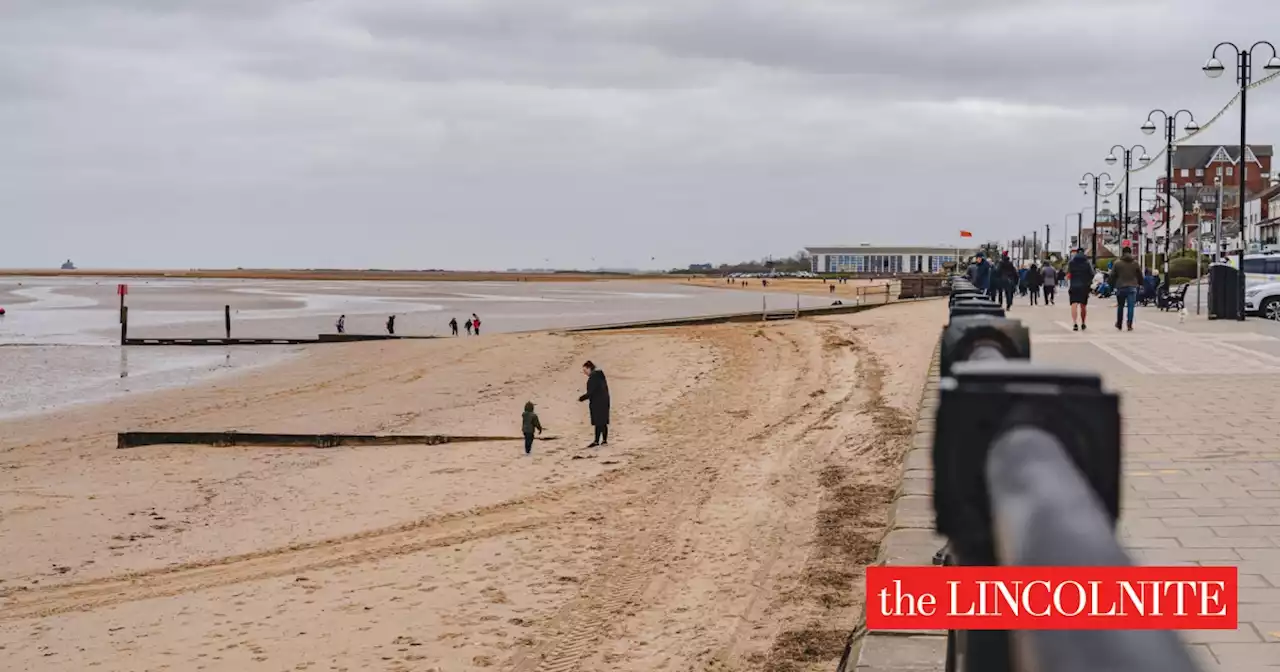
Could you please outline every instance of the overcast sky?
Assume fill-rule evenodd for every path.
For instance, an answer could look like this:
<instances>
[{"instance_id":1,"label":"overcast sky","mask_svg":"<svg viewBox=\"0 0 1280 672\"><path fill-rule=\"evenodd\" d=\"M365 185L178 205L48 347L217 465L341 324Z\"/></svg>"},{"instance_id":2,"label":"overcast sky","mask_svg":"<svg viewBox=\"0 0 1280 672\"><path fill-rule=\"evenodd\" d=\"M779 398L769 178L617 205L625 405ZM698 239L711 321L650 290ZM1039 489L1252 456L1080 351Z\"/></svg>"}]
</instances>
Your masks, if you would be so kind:
<instances>
[{"instance_id":1,"label":"overcast sky","mask_svg":"<svg viewBox=\"0 0 1280 672\"><path fill-rule=\"evenodd\" d=\"M1152 107L1189 108L1204 122L1234 94L1231 75L1210 81L1199 68L1221 39L1280 41L1280 2L1237 0L1227 10L1201 0L174 0L0 0L0 267L46 267L70 257L81 267L378 267L383 268L662 267L786 254L806 245L955 243L961 227L983 238L1007 239L1052 224L1058 238L1066 214L1093 202L1075 187L1083 171L1107 169L1102 160L1113 143L1145 143L1154 156L1162 141L1138 131ZM1268 144L1280 138L1280 82L1252 92L1250 141ZM1238 108L1204 134L1206 143L1237 143ZM1152 184L1158 169L1134 184Z\"/></svg>"}]
</instances>

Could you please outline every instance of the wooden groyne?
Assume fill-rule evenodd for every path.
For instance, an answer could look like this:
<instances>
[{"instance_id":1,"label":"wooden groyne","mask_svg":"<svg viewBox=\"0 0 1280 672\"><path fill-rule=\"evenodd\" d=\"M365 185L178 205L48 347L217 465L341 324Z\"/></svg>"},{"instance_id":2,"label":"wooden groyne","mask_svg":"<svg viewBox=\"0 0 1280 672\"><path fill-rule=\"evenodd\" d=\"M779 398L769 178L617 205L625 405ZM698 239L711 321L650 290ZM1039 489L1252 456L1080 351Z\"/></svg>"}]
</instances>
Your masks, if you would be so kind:
<instances>
[{"instance_id":1,"label":"wooden groyne","mask_svg":"<svg viewBox=\"0 0 1280 672\"><path fill-rule=\"evenodd\" d=\"M435 339L439 336L423 336L336 334L320 334L315 339L297 338L186 338L177 337L167 338L162 337L152 338L126 338L122 345L131 346L229 346L252 345L300 345L398 340Z\"/></svg>"},{"instance_id":2,"label":"wooden groyne","mask_svg":"<svg viewBox=\"0 0 1280 672\"><path fill-rule=\"evenodd\" d=\"M401 435L353 434L316 434L260 433L227 431L217 432L163 431L156 432L141 431L117 433L117 449L159 445L253 446L262 447L299 447L318 448L402 445L422 445L429 446L458 443L522 441L524 437L514 436ZM553 440L558 437L537 437L541 440Z\"/></svg>"}]
</instances>

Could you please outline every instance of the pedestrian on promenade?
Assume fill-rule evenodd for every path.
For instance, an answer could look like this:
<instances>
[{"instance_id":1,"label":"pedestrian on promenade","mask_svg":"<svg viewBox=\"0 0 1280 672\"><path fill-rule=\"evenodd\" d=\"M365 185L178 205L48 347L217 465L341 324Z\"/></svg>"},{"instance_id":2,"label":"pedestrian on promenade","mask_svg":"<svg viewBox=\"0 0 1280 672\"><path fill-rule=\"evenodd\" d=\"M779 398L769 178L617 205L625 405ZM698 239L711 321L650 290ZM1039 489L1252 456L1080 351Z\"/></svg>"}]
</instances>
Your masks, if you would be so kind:
<instances>
[{"instance_id":1,"label":"pedestrian on promenade","mask_svg":"<svg viewBox=\"0 0 1280 672\"><path fill-rule=\"evenodd\" d=\"M990 296L994 299L992 284L992 266L986 259L984 253L980 251L976 256L972 266L970 278L975 287L981 292Z\"/></svg>"},{"instance_id":2,"label":"pedestrian on promenade","mask_svg":"<svg viewBox=\"0 0 1280 672\"><path fill-rule=\"evenodd\" d=\"M338 318L335 326L338 334L345 334L345 313Z\"/></svg>"},{"instance_id":3,"label":"pedestrian on promenade","mask_svg":"<svg viewBox=\"0 0 1280 672\"><path fill-rule=\"evenodd\" d=\"M579 398L579 402L584 401L589 403L590 419L595 433L593 442L587 447L595 447L608 444L608 430L610 410L610 395L606 378L603 371L597 368L592 361L588 361L583 364L583 373L588 377L586 393Z\"/></svg>"},{"instance_id":4,"label":"pedestrian on promenade","mask_svg":"<svg viewBox=\"0 0 1280 672\"><path fill-rule=\"evenodd\" d=\"M1024 267L1018 269L1018 295L1024 297L1027 295L1028 285L1028 269Z\"/></svg>"},{"instance_id":5,"label":"pedestrian on promenade","mask_svg":"<svg viewBox=\"0 0 1280 672\"><path fill-rule=\"evenodd\" d=\"M1068 291L1073 323L1073 331L1087 329L1087 306L1090 292L1093 273L1092 263L1086 255L1083 248L1078 248L1068 264L1068 275L1069 287Z\"/></svg>"},{"instance_id":6,"label":"pedestrian on promenade","mask_svg":"<svg viewBox=\"0 0 1280 672\"><path fill-rule=\"evenodd\" d=\"M456 318L451 318L449 324L451 331L451 335L455 337L458 336L458 323Z\"/></svg>"},{"instance_id":7,"label":"pedestrian on promenade","mask_svg":"<svg viewBox=\"0 0 1280 672\"><path fill-rule=\"evenodd\" d=\"M386 324L386 328L389 335L395 335L395 314L388 317Z\"/></svg>"},{"instance_id":8,"label":"pedestrian on promenade","mask_svg":"<svg viewBox=\"0 0 1280 672\"><path fill-rule=\"evenodd\" d=\"M474 330L474 334L479 337L480 333L481 321L474 312L472 315L472 326Z\"/></svg>"},{"instance_id":9,"label":"pedestrian on promenade","mask_svg":"<svg viewBox=\"0 0 1280 672\"><path fill-rule=\"evenodd\" d=\"M1032 262L1031 266L1027 269L1026 280L1027 288L1032 306L1038 305L1040 296L1040 288L1043 283L1043 276L1039 267L1036 263Z\"/></svg>"},{"instance_id":10,"label":"pedestrian on promenade","mask_svg":"<svg viewBox=\"0 0 1280 672\"><path fill-rule=\"evenodd\" d=\"M543 427L537 414L536 413L534 404L530 401L525 404L522 416L522 431L524 439L524 446L525 454L528 455L531 453L535 430L540 435L543 431Z\"/></svg>"},{"instance_id":11,"label":"pedestrian on promenade","mask_svg":"<svg viewBox=\"0 0 1280 672\"><path fill-rule=\"evenodd\" d=\"M1058 282L1057 271L1051 263L1046 262L1042 268L1043 284L1043 289L1045 305L1054 305L1054 301L1056 293L1056 286Z\"/></svg>"},{"instance_id":12,"label":"pedestrian on promenade","mask_svg":"<svg viewBox=\"0 0 1280 672\"><path fill-rule=\"evenodd\" d=\"M469 336L472 335L472 331L473 325L471 319L466 319L464 325L466 332Z\"/></svg>"},{"instance_id":13,"label":"pedestrian on promenade","mask_svg":"<svg viewBox=\"0 0 1280 672\"><path fill-rule=\"evenodd\" d=\"M1014 265L1011 260L1007 251L1003 253L1000 261L994 272L999 277L1001 291L1006 310L1011 309L1015 290L1019 281L1018 269ZM1000 303L1001 300L997 294L997 303Z\"/></svg>"},{"instance_id":14,"label":"pedestrian on promenade","mask_svg":"<svg viewBox=\"0 0 1280 672\"><path fill-rule=\"evenodd\" d=\"M1118 300L1115 326L1118 331L1122 328L1122 318L1126 316L1125 312L1127 307L1127 319L1125 322L1129 331L1133 330L1134 315L1138 289L1142 283L1142 272L1140 266L1133 258L1130 248L1126 247L1122 250L1122 257L1114 263L1111 270L1110 284L1115 288L1115 292Z\"/></svg>"}]
</instances>

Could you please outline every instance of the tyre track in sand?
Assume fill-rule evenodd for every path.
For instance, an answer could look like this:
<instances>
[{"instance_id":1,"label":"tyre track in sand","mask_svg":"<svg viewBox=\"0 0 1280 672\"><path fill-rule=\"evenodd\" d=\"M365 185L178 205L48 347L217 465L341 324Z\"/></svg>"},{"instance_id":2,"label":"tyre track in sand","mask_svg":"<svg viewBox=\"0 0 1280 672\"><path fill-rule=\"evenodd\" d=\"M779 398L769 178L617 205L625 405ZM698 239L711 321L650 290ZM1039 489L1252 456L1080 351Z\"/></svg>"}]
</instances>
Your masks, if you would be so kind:
<instances>
[{"instance_id":1,"label":"tyre track in sand","mask_svg":"<svg viewBox=\"0 0 1280 672\"><path fill-rule=\"evenodd\" d=\"M714 494L716 483L730 451L741 452L741 447L771 440L796 440L791 454L800 449L800 438L841 410L857 393L856 387L840 395L817 394L811 389L827 379L826 358L821 356L816 371L795 330L749 332L737 327L713 332L717 347L728 353L711 383L686 394L651 424L659 429L663 446L646 458L649 476L639 506L612 527L617 538L605 543L606 550L597 574L586 581L580 596L565 606L548 624L549 638L540 646L514 655L507 666L515 672L567 672L577 669L607 634L611 624L626 617L629 609L643 607L643 598L659 572L674 559L679 528L695 519ZM741 394L761 370L794 370L794 377L781 389L753 390L744 401ZM754 422L721 408L720 399L733 399L760 414ZM757 576L768 575L781 547L762 550L763 560ZM844 325L818 327L826 336ZM766 348L757 349L756 337L770 342ZM773 525L778 520L771 516L764 524Z\"/></svg>"},{"instance_id":2,"label":"tyre track in sand","mask_svg":"<svg viewBox=\"0 0 1280 672\"><path fill-rule=\"evenodd\" d=\"M172 596L253 581L289 576L305 572L365 563L532 529L561 520L571 505L573 496L618 478L624 472L620 469L573 485L488 507L419 519L411 522L341 536L250 553L32 589L23 587L0 591L0 622L43 617L65 613L92 610L123 603Z\"/></svg>"}]
</instances>

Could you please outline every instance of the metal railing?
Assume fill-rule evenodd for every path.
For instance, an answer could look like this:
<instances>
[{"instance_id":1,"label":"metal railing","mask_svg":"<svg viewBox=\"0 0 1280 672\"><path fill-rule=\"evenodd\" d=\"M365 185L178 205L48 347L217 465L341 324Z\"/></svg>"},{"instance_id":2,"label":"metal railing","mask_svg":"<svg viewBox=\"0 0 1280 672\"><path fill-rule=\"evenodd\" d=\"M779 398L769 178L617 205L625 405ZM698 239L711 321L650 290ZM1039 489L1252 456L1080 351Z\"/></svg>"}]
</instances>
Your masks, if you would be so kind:
<instances>
[{"instance_id":1,"label":"metal railing","mask_svg":"<svg viewBox=\"0 0 1280 672\"><path fill-rule=\"evenodd\" d=\"M1120 508L1120 424L1118 396L1105 391L1096 375L1031 365L1029 333L1021 323L1005 318L1003 309L962 278L954 278L950 321L942 338L940 400L933 453L935 524L948 543L934 560L940 564L974 566L1130 566L1134 564L1114 536ZM1194 672L1197 668L1187 650L1173 631L949 631L946 664L947 672L1089 672L1109 670L1132 672Z\"/></svg>"}]
</instances>

